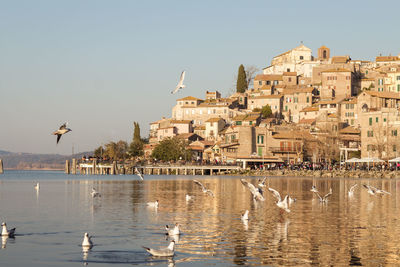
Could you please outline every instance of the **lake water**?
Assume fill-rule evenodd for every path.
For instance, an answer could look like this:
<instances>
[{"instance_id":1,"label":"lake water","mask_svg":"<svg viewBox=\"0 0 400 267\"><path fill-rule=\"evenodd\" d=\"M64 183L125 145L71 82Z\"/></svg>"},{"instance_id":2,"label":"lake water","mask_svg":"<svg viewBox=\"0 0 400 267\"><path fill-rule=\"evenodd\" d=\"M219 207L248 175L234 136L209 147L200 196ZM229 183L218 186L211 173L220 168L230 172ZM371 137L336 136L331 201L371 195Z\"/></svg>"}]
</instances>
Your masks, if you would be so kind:
<instances>
[{"instance_id":1,"label":"lake water","mask_svg":"<svg viewBox=\"0 0 400 267\"><path fill-rule=\"evenodd\" d=\"M6 171L0 178L0 219L7 222L8 227L17 227L15 238L2 239L2 248L0 252L0 266L108 266L112 265L123 266L142 265L165 266L198 266L211 265L222 266L245 265L296 266L347 266L352 265L375 266L400 266L400 200L399 196L400 180L371 180L292 178L269 178L269 186L284 194L289 193L298 199L292 206L290 214L279 211L270 192L265 192L266 201L254 203L248 190L240 183L240 177L256 183L258 177L195 176L145 176L145 182L139 181L137 176L92 176L66 175L61 172L21 171ZM172 225L176 222L180 223L182 234L177 242L175 255L172 259L152 257L142 247L166 247L169 243L164 228L166 224ZM309 190L314 183L321 192L328 192L329 188L333 188L333 195L327 204L319 203ZM364 182L391 192L390 196L370 196L362 186ZM95 245L88 253L83 253L81 245L85 231L90 234ZM215 199L205 195L192 181L194 177L214 191ZM250 212L248 225L243 224L239 216L247 208ZM355 183L359 183L352 198L347 197L347 189ZM93 186L101 193L103 197L94 199L89 195ZM146 207L146 202L158 200L160 204L158 209ZM185 194L194 195L194 200L186 203ZM39 193L34 188L35 182L40 182Z\"/></svg>"}]
</instances>

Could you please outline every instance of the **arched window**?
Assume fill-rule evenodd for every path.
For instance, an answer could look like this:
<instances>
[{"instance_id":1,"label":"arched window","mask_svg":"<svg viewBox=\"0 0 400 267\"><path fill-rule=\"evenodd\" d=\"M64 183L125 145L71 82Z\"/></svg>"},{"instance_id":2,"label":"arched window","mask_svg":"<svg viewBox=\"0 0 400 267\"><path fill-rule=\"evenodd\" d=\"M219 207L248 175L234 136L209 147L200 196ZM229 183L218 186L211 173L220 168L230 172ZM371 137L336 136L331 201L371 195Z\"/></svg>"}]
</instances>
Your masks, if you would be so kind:
<instances>
[{"instance_id":1,"label":"arched window","mask_svg":"<svg viewBox=\"0 0 400 267\"><path fill-rule=\"evenodd\" d=\"M323 52L323 58L326 59L327 57L327 52L325 49Z\"/></svg>"},{"instance_id":2,"label":"arched window","mask_svg":"<svg viewBox=\"0 0 400 267\"><path fill-rule=\"evenodd\" d=\"M369 109L367 104L364 104L362 107L362 111L364 112L368 112Z\"/></svg>"}]
</instances>

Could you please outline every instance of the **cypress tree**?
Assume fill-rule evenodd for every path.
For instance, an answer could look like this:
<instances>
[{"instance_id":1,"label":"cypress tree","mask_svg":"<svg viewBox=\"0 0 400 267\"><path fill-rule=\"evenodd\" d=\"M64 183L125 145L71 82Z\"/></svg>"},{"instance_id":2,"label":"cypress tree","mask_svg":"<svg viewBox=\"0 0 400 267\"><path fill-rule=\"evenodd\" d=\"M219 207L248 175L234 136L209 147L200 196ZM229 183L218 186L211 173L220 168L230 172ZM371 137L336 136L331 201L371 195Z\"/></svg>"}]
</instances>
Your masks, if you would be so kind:
<instances>
[{"instance_id":1,"label":"cypress tree","mask_svg":"<svg viewBox=\"0 0 400 267\"><path fill-rule=\"evenodd\" d=\"M238 71L237 82L236 86L237 92L242 93L244 93L248 88L246 76L245 70L243 65L242 63L239 67Z\"/></svg>"},{"instance_id":2,"label":"cypress tree","mask_svg":"<svg viewBox=\"0 0 400 267\"><path fill-rule=\"evenodd\" d=\"M134 123L134 130L133 139L131 143L129 148L129 152L131 156L135 157L143 155L143 142L140 135L140 128L139 123L135 122Z\"/></svg>"}]
</instances>

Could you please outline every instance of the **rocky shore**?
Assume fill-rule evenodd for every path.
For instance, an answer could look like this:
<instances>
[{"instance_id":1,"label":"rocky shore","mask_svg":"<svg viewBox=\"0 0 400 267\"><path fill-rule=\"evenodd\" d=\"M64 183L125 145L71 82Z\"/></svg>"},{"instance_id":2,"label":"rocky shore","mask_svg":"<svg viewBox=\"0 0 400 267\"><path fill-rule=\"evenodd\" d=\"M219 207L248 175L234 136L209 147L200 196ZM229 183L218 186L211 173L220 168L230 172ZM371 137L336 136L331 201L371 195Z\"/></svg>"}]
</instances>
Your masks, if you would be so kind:
<instances>
[{"instance_id":1,"label":"rocky shore","mask_svg":"<svg viewBox=\"0 0 400 267\"><path fill-rule=\"evenodd\" d=\"M249 176L277 176L300 177L304 177L327 178L386 178L384 179L400 178L400 171L385 171L369 170L371 171L363 170L308 170L248 170L244 170L237 173L238 175ZM229 174L232 175L233 173Z\"/></svg>"}]
</instances>

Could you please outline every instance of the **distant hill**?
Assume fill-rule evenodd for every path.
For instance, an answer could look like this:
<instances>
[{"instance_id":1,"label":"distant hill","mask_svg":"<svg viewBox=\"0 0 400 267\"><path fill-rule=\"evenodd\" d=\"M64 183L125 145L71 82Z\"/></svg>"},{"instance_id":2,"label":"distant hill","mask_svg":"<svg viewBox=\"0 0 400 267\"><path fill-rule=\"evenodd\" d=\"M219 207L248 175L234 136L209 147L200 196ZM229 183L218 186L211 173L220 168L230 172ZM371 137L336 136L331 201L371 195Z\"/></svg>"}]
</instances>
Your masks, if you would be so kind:
<instances>
[{"instance_id":1,"label":"distant hill","mask_svg":"<svg viewBox=\"0 0 400 267\"><path fill-rule=\"evenodd\" d=\"M93 154L92 152L88 152L76 154L68 156L56 154L43 154L21 153L17 153L0 150L0 157L3 161L3 165L4 169L17 169L22 170L43 169L60 170L64 169L66 159L74 158L78 159L84 156L88 156Z\"/></svg>"}]
</instances>

